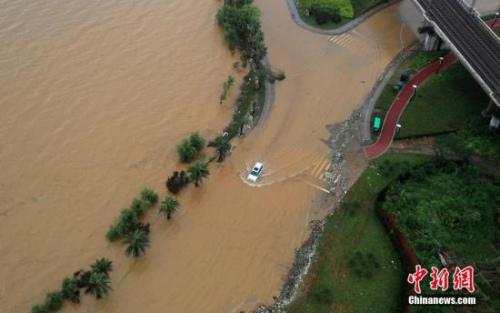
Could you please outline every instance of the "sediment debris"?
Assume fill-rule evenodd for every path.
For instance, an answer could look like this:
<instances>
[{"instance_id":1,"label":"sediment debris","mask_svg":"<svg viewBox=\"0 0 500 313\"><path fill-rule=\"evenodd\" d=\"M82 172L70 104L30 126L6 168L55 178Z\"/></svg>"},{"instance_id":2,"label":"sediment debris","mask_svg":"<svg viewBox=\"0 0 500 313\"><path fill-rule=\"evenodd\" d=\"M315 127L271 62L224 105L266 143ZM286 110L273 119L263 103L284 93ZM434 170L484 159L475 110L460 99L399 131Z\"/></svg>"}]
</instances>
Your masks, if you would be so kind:
<instances>
[{"instance_id":1,"label":"sediment debris","mask_svg":"<svg viewBox=\"0 0 500 313\"><path fill-rule=\"evenodd\" d=\"M345 121L328 127L331 134L328 143L334 152L330 166L326 171L324 176L327 183L328 183L330 194L336 196L336 202L339 203L344 195L346 194L349 187L349 171L346 162L345 154L348 147L354 140L360 140L357 138L361 115L360 113L361 109L356 111Z\"/></svg>"}]
</instances>

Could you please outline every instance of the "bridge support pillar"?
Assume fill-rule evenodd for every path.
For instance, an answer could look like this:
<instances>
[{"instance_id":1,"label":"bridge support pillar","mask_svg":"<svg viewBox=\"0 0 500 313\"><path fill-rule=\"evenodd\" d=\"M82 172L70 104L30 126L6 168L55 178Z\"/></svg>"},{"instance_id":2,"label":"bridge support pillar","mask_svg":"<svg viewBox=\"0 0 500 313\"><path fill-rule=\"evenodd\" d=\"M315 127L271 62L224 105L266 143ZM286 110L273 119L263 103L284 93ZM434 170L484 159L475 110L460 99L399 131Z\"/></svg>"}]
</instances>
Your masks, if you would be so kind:
<instances>
[{"instance_id":1,"label":"bridge support pillar","mask_svg":"<svg viewBox=\"0 0 500 313\"><path fill-rule=\"evenodd\" d=\"M500 128L500 119L497 118L493 115L492 114L489 125L490 129L497 130Z\"/></svg>"},{"instance_id":2,"label":"bridge support pillar","mask_svg":"<svg viewBox=\"0 0 500 313\"><path fill-rule=\"evenodd\" d=\"M491 99L487 106L481 113L484 118L490 117L490 121L489 125L491 129L499 129L500 125L500 107L498 107Z\"/></svg>"},{"instance_id":3,"label":"bridge support pillar","mask_svg":"<svg viewBox=\"0 0 500 313\"><path fill-rule=\"evenodd\" d=\"M425 34L423 40L423 49L426 51L431 51L440 50L442 46L443 42L443 41L440 37L435 34L434 35L430 34Z\"/></svg>"}]
</instances>

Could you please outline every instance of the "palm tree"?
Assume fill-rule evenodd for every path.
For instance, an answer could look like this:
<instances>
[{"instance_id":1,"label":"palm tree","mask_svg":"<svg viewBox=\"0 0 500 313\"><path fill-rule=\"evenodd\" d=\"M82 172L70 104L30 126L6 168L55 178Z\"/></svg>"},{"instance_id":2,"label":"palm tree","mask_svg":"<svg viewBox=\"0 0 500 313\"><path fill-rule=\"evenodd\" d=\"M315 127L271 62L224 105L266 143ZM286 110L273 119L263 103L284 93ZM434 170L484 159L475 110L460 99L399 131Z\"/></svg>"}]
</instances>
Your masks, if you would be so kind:
<instances>
[{"instance_id":1,"label":"palm tree","mask_svg":"<svg viewBox=\"0 0 500 313\"><path fill-rule=\"evenodd\" d=\"M228 152L231 150L232 146L228 139L224 137L219 136L208 144L209 147L215 147L218 153L218 162L222 162L225 158Z\"/></svg>"},{"instance_id":2,"label":"palm tree","mask_svg":"<svg viewBox=\"0 0 500 313\"><path fill-rule=\"evenodd\" d=\"M129 234L125 242L127 245L126 251L126 255L130 256L131 255L135 257L139 257L145 253L145 249L149 246L149 238L148 233L141 229L137 229Z\"/></svg>"},{"instance_id":3,"label":"palm tree","mask_svg":"<svg viewBox=\"0 0 500 313\"><path fill-rule=\"evenodd\" d=\"M95 272L103 273L108 276L109 276L109 272L112 271L112 261L109 261L111 260L104 258L100 258L102 259L97 259L91 266L92 271Z\"/></svg>"},{"instance_id":4,"label":"palm tree","mask_svg":"<svg viewBox=\"0 0 500 313\"><path fill-rule=\"evenodd\" d=\"M190 175L190 179L195 185L197 188L202 182L203 178L207 177L209 175L208 164L208 163L201 161L197 161L197 162L188 168L187 171Z\"/></svg>"},{"instance_id":5,"label":"palm tree","mask_svg":"<svg viewBox=\"0 0 500 313\"><path fill-rule=\"evenodd\" d=\"M177 210L179 206L179 202L176 198L172 196L167 196L163 202L162 200L161 206L159 212L167 217L167 219L171 219L171 215Z\"/></svg>"},{"instance_id":6,"label":"palm tree","mask_svg":"<svg viewBox=\"0 0 500 313\"><path fill-rule=\"evenodd\" d=\"M88 285L85 291L85 292L93 295L98 299L99 299L108 294L109 291L111 290L109 277L105 274L100 272L92 272L90 276Z\"/></svg>"}]
</instances>

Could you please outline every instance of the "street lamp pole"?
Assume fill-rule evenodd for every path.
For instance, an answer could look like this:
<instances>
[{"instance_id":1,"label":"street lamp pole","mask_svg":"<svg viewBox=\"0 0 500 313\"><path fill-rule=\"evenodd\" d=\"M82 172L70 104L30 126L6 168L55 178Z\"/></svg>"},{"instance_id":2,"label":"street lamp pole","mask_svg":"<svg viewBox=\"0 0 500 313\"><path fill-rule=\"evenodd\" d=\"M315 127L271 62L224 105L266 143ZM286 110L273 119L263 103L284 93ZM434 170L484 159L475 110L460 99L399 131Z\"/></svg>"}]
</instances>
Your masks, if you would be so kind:
<instances>
[{"instance_id":1,"label":"street lamp pole","mask_svg":"<svg viewBox=\"0 0 500 313\"><path fill-rule=\"evenodd\" d=\"M414 84L415 85L412 85L413 90L413 94L410 100L410 101L414 99L416 97L417 93L417 88L418 86Z\"/></svg>"},{"instance_id":2,"label":"street lamp pole","mask_svg":"<svg viewBox=\"0 0 500 313\"><path fill-rule=\"evenodd\" d=\"M444 61L444 57L439 57L439 65L436 72L438 75L440 71L443 66Z\"/></svg>"}]
</instances>

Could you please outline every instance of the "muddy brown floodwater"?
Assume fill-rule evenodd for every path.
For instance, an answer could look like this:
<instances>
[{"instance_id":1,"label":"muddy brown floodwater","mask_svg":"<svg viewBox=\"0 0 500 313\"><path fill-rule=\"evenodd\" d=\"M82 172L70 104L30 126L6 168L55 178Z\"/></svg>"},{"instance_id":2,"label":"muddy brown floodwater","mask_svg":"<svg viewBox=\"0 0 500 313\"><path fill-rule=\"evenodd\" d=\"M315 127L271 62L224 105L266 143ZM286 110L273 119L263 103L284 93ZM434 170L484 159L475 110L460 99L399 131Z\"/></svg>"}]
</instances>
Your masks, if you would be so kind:
<instances>
[{"instance_id":1,"label":"muddy brown floodwater","mask_svg":"<svg viewBox=\"0 0 500 313\"><path fill-rule=\"evenodd\" d=\"M113 291L107 299L97 302L87 296L80 306L65 305L64 312L146 312L205 313L236 312L270 300L278 291L293 260L294 251L307 236L309 221L323 215L328 208L319 200L322 171L328 167L331 152L324 142L330 136L325 126L345 120L368 92L384 68L414 38L400 22L396 6L386 9L344 35L331 37L318 35L302 30L292 22L285 1L258 0L271 63L286 72L287 79L277 85L275 102L261 125L243 140L235 140L236 150L222 166L212 166L210 179L199 189L189 187L180 198L182 209L172 222L160 220L154 212L148 218L152 223L152 244L145 258L136 261L126 258L120 245L106 242L104 235L108 226L144 185L164 192L164 180L176 167L175 144L191 131L198 130L207 137L214 137L227 123L231 114L231 100L220 106L218 100L222 83L233 72L232 65L236 58L227 51L214 20L219 1L169 0L128 1L24 0L0 0L0 169L0 312L28 312L31 304L42 301L46 290L58 288L63 277L103 256L112 258L115 268L112 277ZM258 186L248 186L242 178L256 159L266 162L265 174Z\"/></svg>"}]
</instances>

